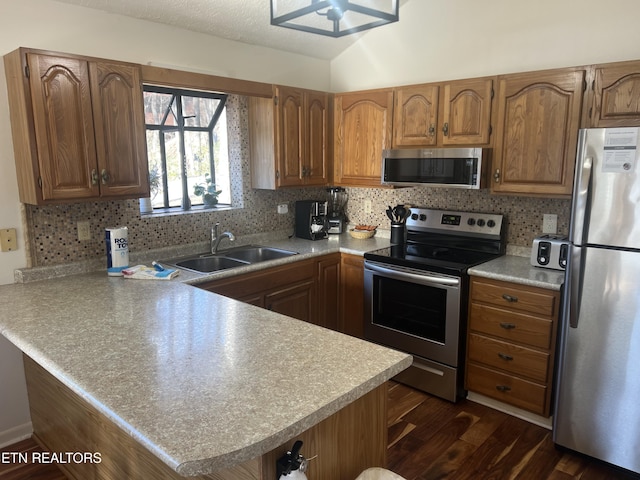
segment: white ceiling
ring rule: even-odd
[[[333,59],[367,32],[347,36],[340,38],[332,38],[270,25],[270,0],[55,0],[63,3],[72,4],[135,18],[169,25],[244,43],[263,46],[327,60]],[[401,5],[410,0],[400,0]]]

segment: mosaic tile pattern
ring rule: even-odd
[[[279,191],[255,190],[250,188],[247,102],[245,97],[231,96],[228,102],[230,156],[232,184],[232,208],[211,209],[170,215],[140,215],[138,200],[105,201],[41,207],[26,205],[24,209],[30,266],[50,266],[73,262],[99,259],[105,256],[104,228],[116,226],[129,226],[129,252],[141,252],[146,250],[202,242],[208,239],[211,226],[219,221],[222,229],[240,235],[287,230],[293,232],[294,218],[293,213],[295,200],[325,198],[326,194],[323,188],[298,188]],[[403,203],[424,207],[505,214],[508,222],[508,244],[528,247],[542,229],[542,216],[545,212],[558,214],[558,232],[567,234],[570,209],[570,200],[532,198],[490,195],[488,190],[477,191],[420,187],[395,189],[348,188],[347,216],[352,223],[379,225],[381,229],[389,229],[389,221],[384,212],[388,205]],[[90,221],[91,240],[82,242],[77,239],[77,221]],[[289,213],[282,215],[276,212],[279,203],[289,203]],[[365,214],[364,199],[372,199],[372,214]]]
[[[542,233],[543,214],[558,214],[558,234],[568,234],[571,203],[569,199],[554,199],[491,195],[488,189],[476,190],[424,187],[411,187],[406,188],[390,189],[386,188],[372,189],[348,188],[349,198],[347,211],[351,222],[380,226],[380,228],[389,229],[389,220],[384,212],[389,205],[406,204],[430,208],[503,214],[507,221],[507,244],[530,247],[534,238]],[[364,207],[365,198],[372,201],[372,214],[366,214]]]

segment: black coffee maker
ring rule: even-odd
[[[323,239],[328,237],[327,231],[328,229],[327,210],[328,206],[326,201],[310,200],[295,201],[295,236],[302,239],[316,240]]]

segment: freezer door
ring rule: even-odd
[[[578,290],[579,315],[573,327],[569,323],[567,310],[572,303],[568,298],[565,304],[560,341],[560,358],[556,386],[556,405],[553,435],[554,441],[558,444],[630,470],[640,473],[640,351],[640,296],[638,292],[638,279],[640,275],[640,253],[598,248],[582,248],[582,255],[573,255],[572,260],[581,259],[582,275],[567,275],[569,283],[580,280],[581,285],[571,285],[570,290]],[[569,269],[581,267],[571,262]]]
[[[577,245],[607,245],[625,248],[640,249],[640,164],[640,129],[636,127],[627,128],[585,129],[580,131],[576,168],[570,232],[570,240]]]

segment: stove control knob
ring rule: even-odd
[[[485,224],[485,220],[481,219],[478,219],[477,222],[477,224],[479,227],[483,227]]]
[[[496,225],[494,220],[488,220],[487,222],[487,226],[490,228],[496,227],[494,226]]]
[[[416,220],[418,219],[418,215],[414,213],[415,214],[411,214],[411,218],[412,220]]]
[[[419,218],[420,218],[421,221],[426,221],[427,217],[426,214],[420,214]]]
[[[476,222],[474,218],[470,218],[467,220],[467,224],[470,226],[476,225],[475,224]]]

